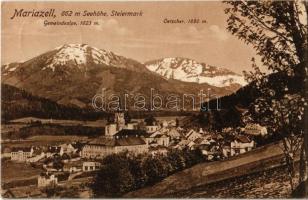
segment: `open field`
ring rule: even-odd
[[[43,170],[39,168],[34,168],[28,163],[21,163],[13,162],[9,160],[5,160],[7,161],[2,161],[1,172],[1,182],[4,183],[12,181],[27,179],[30,179],[38,176]]]
[[[85,141],[89,140],[89,138],[85,136],[64,135],[36,135],[38,136],[33,136],[25,140],[16,140],[12,141],[2,142],[2,148],[10,147],[22,147],[37,146],[56,145],[60,144],[73,142],[78,141]]]
[[[283,158],[282,151],[280,142],[262,147],[241,155],[231,158],[227,160],[214,162],[210,163],[202,163],[180,172],[170,176],[158,183],[153,186],[134,191],[129,193],[124,196],[127,197],[141,197],[145,198],[156,197],[168,197],[168,195],[177,193],[183,191],[188,190],[192,188],[211,183],[228,179],[233,177],[242,176],[247,174],[261,171],[275,167],[280,166]]]
[[[43,124],[50,124],[67,125],[81,125],[95,127],[103,127],[106,125],[107,121],[105,120],[87,121],[73,120],[69,120],[51,119],[47,119],[32,117],[24,117],[26,118],[21,118],[9,121],[12,123],[23,124],[28,124],[36,122],[39,122]]]

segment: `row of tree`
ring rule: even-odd
[[[119,197],[128,192],[147,186],[153,185],[153,184],[174,173],[204,161],[203,156],[199,150],[190,151],[192,150],[173,150],[164,155],[160,154],[154,156],[145,154],[143,155],[135,156],[128,153],[115,154],[105,157],[102,162],[103,166],[101,170],[97,174],[91,187],[95,197]]]

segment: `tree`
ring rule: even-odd
[[[151,126],[155,124],[157,122],[153,115],[150,115],[144,119],[144,123],[145,122],[147,126]]]
[[[304,113],[304,108],[307,113],[307,106],[303,103],[307,101],[307,93],[304,88],[307,87],[307,58],[308,54],[307,47],[307,25],[308,5],[307,1],[230,1],[225,3],[229,6],[224,10],[228,17],[228,24],[227,29],[241,40],[253,47],[261,58],[262,63],[272,72],[277,74],[281,77],[280,82],[269,83],[267,75],[261,72],[253,59],[253,64],[254,72],[246,73],[247,80],[254,84],[256,88],[260,90],[262,94],[253,104],[254,109],[250,109],[255,118],[262,118],[270,124],[275,131],[283,134],[284,151],[289,169],[289,173],[292,177],[292,173],[294,151],[299,145],[302,149],[303,154],[301,157],[302,168],[301,172],[307,168],[308,154],[308,133],[304,134],[304,117],[308,117]],[[304,142],[300,141],[296,142],[298,138],[304,137]],[[292,87],[291,82],[296,82],[296,88]],[[300,180],[304,179],[301,176]]]
[[[137,189],[141,188],[145,186],[148,180],[148,178],[144,169],[142,166],[142,157],[133,157],[129,159],[129,165],[130,171],[134,178],[134,184],[133,189]]]
[[[145,160],[143,164],[143,167],[145,171],[148,178],[148,184],[153,184],[161,180],[167,176],[168,174],[168,169],[165,162],[159,157],[158,156],[152,157],[153,156],[148,156]]]
[[[106,157],[103,161],[103,166],[96,176],[92,185],[91,185],[95,197],[119,197],[125,193],[132,190],[134,184],[134,180],[133,176],[130,171],[128,159],[126,152],[121,154],[114,154]]]

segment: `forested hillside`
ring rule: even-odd
[[[9,85],[3,84],[1,86],[1,93],[2,95],[1,100],[1,104],[2,110],[1,117],[2,121],[5,121],[17,118],[26,117],[52,118],[65,119],[77,119],[81,120],[86,119],[88,120],[102,118],[108,114],[100,112],[96,112],[93,110],[87,110],[76,107],[71,106],[66,106],[58,104],[50,100],[43,98],[35,96],[25,91]]]

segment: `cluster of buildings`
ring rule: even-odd
[[[188,149],[192,150],[199,149],[207,160],[218,160],[244,153],[253,149],[256,145],[253,139],[254,136],[264,136],[268,134],[266,128],[256,124],[249,124],[239,131],[232,128],[225,128],[221,133],[206,131],[201,128],[197,130],[193,129],[184,128],[180,125],[187,122],[179,120],[164,120],[159,122],[155,120],[150,123],[146,123],[142,121],[125,122],[124,112],[116,112],[114,116],[114,121],[105,126],[105,134],[90,141],[84,143],[80,142],[76,142],[69,144],[63,144],[58,146],[38,147],[17,147],[3,153],[1,157],[7,157],[16,162],[27,162],[34,163],[43,161],[43,167],[46,172],[38,176],[37,187],[45,187],[49,185],[56,185],[59,181],[57,175],[58,172],[66,172],[72,174],[95,171],[102,167],[99,160],[109,155],[126,151],[130,154],[150,154],[154,156],[160,154],[167,154],[170,149]],[[60,157],[60,167],[58,162]]]
[[[81,152],[81,157],[86,158],[102,158],[108,155],[112,154],[116,154],[121,152],[126,151],[133,154],[140,154],[147,153],[151,151],[154,146],[157,150],[157,146],[168,147],[170,142],[170,138],[163,130],[168,127],[169,124],[165,121],[160,124],[156,122],[152,124],[145,124],[135,121],[126,123],[124,117],[124,113],[116,112],[113,123],[110,123],[105,126],[105,135],[95,139],[91,141],[85,145]]]
[[[125,151],[134,154],[138,154],[149,153],[153,155],[160,154],[166,154],[171,148],[182,149],[187,148],[192,150],[195,149],[200,149],[203,154],[210,160],[217,158],[220,159],[244,153],[253,149],[256,145],[253,139],[254,136],[264,136],[268,134],[266,128],[256,124],[247,124],[247,126],[238,131],[231,128],[227,128],[221,133],[205,131],[201,129],[197,130],[184,128],[180,126],[182,120],[172,120],[159,122],[155,121],[148,124],[134,121],[132,122],[126,123],[124,117],[124,113],[116,112],[114,123],[109,123],[105,128],[105,135],[95,139],[85,145],[81,152],[81,157],[86,158],[102,158],[111,154],[116,154]]]

